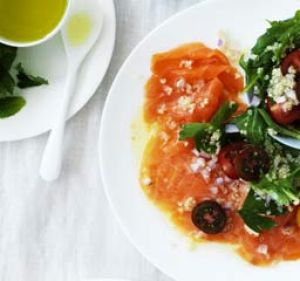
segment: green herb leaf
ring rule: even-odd
[[[219,128],[212,126],[211,125],[208,129],[200,131],[199,132],[195,137],[195,141],[197,150],[199,151],[203,151],[209,154],[214,154],[220,148],[220,144],[222,136],[221,128],[220,130]]]
[[[17,53],[17,48],[8,46],[1,44],[0,45],[0,67],[8,71],[11,67],[16,57]]]
[[[274,130],[279,134],[290,137],[300,140],[300,131],[297,130],[293,128],[281,126],[274,122],[265,109],[260,108],[258,109],[257,109],[259,113],[264,120],[268,127],[273,129]]]
[[[18,72],[17,76],[18,80],[17,86],[22,89],[32,87],[39,86],[45,84],[49,84],[47,80],[43,78],[38,76],[34,76],[26,73],[21,63],[19,63],[16,68],[17,68]]]
[[[246,112],[232,120],[232,124],[233,122],[239,129],[241,134],[245,136],[250,143],[256,144],[260,144],[264,142],[266,133],[266,125],[264,120],[260,115],[257,108],[249,108]]]
[[[213,117],[210,123],[192,123],[183,125],[182,129],[179,135],[179,140],[184,140],[188,138],[194,138],[196,144],[196,148],[200,151],[204,151],[207,153],[212,154],[216,152],[220,146],[223,136],[224,130],[223,123],[227,121],[237,109],[238,105],[232,102],[225,102],[220,108]]]
[[[210,124],[206,123],[187,123],[189,124],[184,124],[182,127],[182,129],[179,134],[179,140],[181,141],[185,140],[189,138],[194,138],[199,132],[204,131],[210,128],[211,126]]]
[[[0,98],[13,95],[15,86],[15,82],[14,80],[7,70],[0,66]]]
[[[240,63],[241,67],[246,71],[246,92],[255,92],[254,94],[262,98],[265,98],[270,81],[273,68],[279,67],[282,58],[291,50],[300,48],[300,14],[298,10],[294,17],[290,19],[282,21],[277,21],[269,22],[270,26],[264,34],[260,36],[251,51],[251,55],[248,60],[242,56]]]
[[[277,226],[276,222],[275,222],[271,219],[253,212],[251,212],[247,210],[241,210],[239,213],[243,220],[246,225],[252,230],[257,233],[260,233],[265,230],[269,230]]]
[[[287,174],[285,178],[277,179],[272,179],[267,175],[258,183],[253,183],[252,187],[256,192],[265,196],[270,196],[280,206],[288,206],[292,204],[299,204],[300,202],[299,197],[300,199],[300,187],[299,183],[300,179],[300,168],[298,168],[292,172]]]
[[[272,219],[266,216],[274,215],[279,216],[277,215],[282,215],[286,213],[286,208],[278,207],[275,202],[271,200],[267,200],[259,196],[251,189],[246,199],[242,208],[239,213],[242,218],[247,226],[252,230],[259,233],[265,230],[268,230],[276,226],[276,223]]]
[[[19,96],[14,96],[16,97],[10,97],[0,98],[0,118],[6,118],[14,115],[18,112],[24,107],[26,103],[25,99]]]
[[[222,126],[224,122],[228,121],[229,118],[236,112],[238,108],[238,104],[233,102],[225,102],[219,109],[213,117],[211,121],[211,124],[216,127],[220,127]]]
[[[183,125],[182,129],[180,132],[179,136],[179,140],[182,141],[189,138],[194,138],[197,150],[201,151],[205,151],[207,153],[211,154],[216,152],[219,146],[219,138],[221,137],[221,133],[220,129],[208,123],[191,123]]]

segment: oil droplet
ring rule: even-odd
[[[71,16],[67,24],[66,32],[67,30],[67,36],[70,42],[73,46],[79,46],[85,42],[88,38],[91,32],[92,26],[92,22],[90,16],[86,13],[78,13]]]

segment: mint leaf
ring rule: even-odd
[[[0,66],[0,98],[13,95],[15,86],[15,82],[14,80],[7,70]]]
[[[10,97],[0,98],[0,118],[6,118],[14,115],[18,112],[24,107],[26,103],[25,99],[19,96],[14,96],[16,97]]]
[[[0,44],[0,67],[8,71],[11,67],[16,57],[17,53],[17,48],[4,45],[5,44]]]
[[[17,77],[18,81],[17,86],[22,89],[26,88],[39,86],[45,84],[49,84],[47,80],[43,78],[38,76],[34,76],[30,74],[26,73],[21,63],[19,63],[16,68],[17,68],[18,72]]]

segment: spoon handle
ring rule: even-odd
[[[77,69],[75,70],[71,68],[68,73],[68,76],[66,80],[65,90],[63,94],[63,98],[58,110],[59,111],[47,142],[43,155],[40,168],[40,176],[46,181],[50,182],[55,180],[59,177],[61,169],[62,162],[63,140],[64,138],[65,122],[67,118],[70,102],[72,96],[75,88],[77,75]]]

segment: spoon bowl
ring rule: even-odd
[[[68,63],[68,72],[64,91],[62,94],[62,101],[59,107],[59,111],[52,127],[48,141],[45,148],[40,167],[40,174],[43,179],[50,182],[57,179],[61,170],[64,131],[70,103],[75,90],[78,73],[82,63],[98,39],[103,25],[103,15],[99,13],[100,7],[96,10],[95,5],[99,5],[98,1],[92,0],[87,1],[81,1],[82,5],[74,5],[71,9],[70,15],[61,33],[63,40]]]

